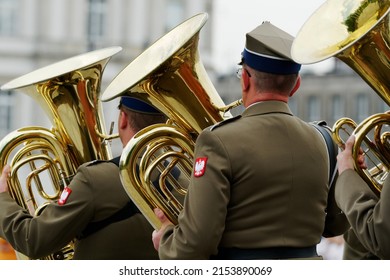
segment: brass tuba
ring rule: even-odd
[[[292,47],[292,56],[298,63],[309,64],[321,61],[334,56],[344,62],[363,78],[386,103],[390,106],[390,73],[389,69],[390,61],[390,33],[389,24],[390,0],[328,0],[315,11],[298,32]],[[384,180],[388,175],[390,155],[387,127],[390,122],[389,113],[381,113],[369,117],[359,124],[348,118],[343,118],[337,121],[333,128],[333,137],[342,149],[345,142],[340,134],[344,132],[347,136],[353,133],[356,137],[353,153],[355,161],[355,169],[377,195],[381,192]],[[357,163],[357,156],[361,148],[369,161],[367,170],[362,170]]]
[[[53,128],[49,129],[42,127],[25,127],[12,132],[2,139],[0,143],[0,171],[8,163],[11,167],[11,172],[8,182],[10,194],[20,206],[28,210],[31,215],[38,215],[47,204],[58,199],[64,187],[69,183],[77,168],[83,163],[97,159],[111,159],[111,151],[107,142],[100,98],[101,77],[107,63],[112,56],[121,50],[119,46],[93,51],[64,60],[39,69],[11,81],[0,88],[4,90],[22,89],[38,103],[52,121]],[[60,251],[46,257],[43,259],[71,259],[73,255],[73,241]],[[17,251],[17,258],[22,259],[27,258]]]
[[[136,134],[125,147],[120,160],[120,169],[122,182],[127,193],[154,228],[158,229],[161,225],[159,220],[155,216],[153,210],[156,206],[161,209],[173,223],[177,223],[177,217],[182,209],[182,203],[192,171],[194,147],[196,138],[203,129],[232,116],[228,110],[242,103],[240,100],[226,106],[216,91],[207,75],[203,65],[200,61],[198,49],[199,33],[208,18],[207,14],[203,13],[194,16],[179,25],[158,40],[130,63],[108,86],[101,97],[104,102],[119,96],[126,95],[140,99],[154,106],[168,117],[168,123],[149,126]]]

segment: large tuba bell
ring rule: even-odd
[[[8,182],[10,194],[20,206],[26,209],[33,215],[38,215],[47,204],[58,199],[64,187],[69,183],[77,168],[83,163],[97,159],[111,159],[111,151],[105,138],[105,129],[100,98],[101,77],[107,63],[112,56],[121,50],[120,46],[90,52],[73,57],[39,69],[9,82],[1,87],[2,90],[8,90],[19,89],[23,90],[38,103],[52,121],[53,128],[49,129],[42,127],[25,127],[12,132],[2,139],[0,143],[0,171],[8,163],[11,167],[11,175]],[[43,259],[71,259],[73,255],[73,241],[58,252],[48,256]],[[25,259],[26,257],[17,252],[18,259]]]
[[[390,33],[389,24],[390,0],[328,0],[317,9],[306,22],[298,33],[292,47],[292,56],[298,63],[307,64],[318,62],[334,56],[341,60],[349,66],[366,81],[385,102],[390,106],[390,73],[389,69],[390,61]],[[356,137],[353,149],[356,170],[376,194],[380,194],[384,181],[388,174],[390,155],[387,127],[390,122],[389,113],[382,113],[368,117],[359,125],[349,118],[343,118],[337,121],[333,128],[333,137],[342,149],[346,139],[341,134],[348,136],[353,133]],[[357,156],[361,148],[369,161],[367,170],[362,170],[357,163]]]
[[[199,58],[198,47],[199,33],[207,19],[207,14],[203,13],[194,16],[179,25],[157,41],[134,60],[109,84],[102,96],[102,100],[110,100],[118,96],[125,95],[134,97],[151,104],[167,116],[169,120],[166,124],[153,125],[142,130],[134,136],[126,146],[121,156],[120,163],[121,177],[125,190],[154,228],[160,228],[160,222],[152,212],[155,207],[162,209],[167,216],[173,223],[177,223],[177,217],[182,208],[182,203],[192,171],[194,144],[197,137],[204,128],[232,116],[228,111],[235,106],[241,104],[240,100],[229,106],[225,105],[213,86]]]

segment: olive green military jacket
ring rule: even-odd
[[[238,248],[301,247],[314,246],[319,243],[324,229],[328,192],[328,156],[326,146],[322,137],[313,126],[293,116],[286,103],[277,101],[269,101],[255,104],[246,109],[241,116],[223,122],[203,131],[199,136],[196,144],[194,170],[185,200],[183,210],[178,217],[179,225],[168,227],[161,239],[159,253],[160,259],[208,259],[217,254],[220,248]]]
[[[379,258],[367,250],[360,242],[352,228],[351,228],[346,232],[345,232],[343,236],[344,238],[343,260],[378,260]]]
[[[336,200],[340,208],[345,214],[356,236],[362,245],[372,254],[382,259],[390,259],[390,220],[388,216],[390,212],[390,189],[389,180],[386,180],[381,192],[380,198],[378,198],[359,175],[352,169],[343,172],[338,178],[335,190]]]
[[[0,193],[0,236],[7,240],[17,251],[33,259],[41,258],[60,249],[76,237],[74,259],[158,259],[158,255],[152,244],[151,237],[153,229],[142,215],[138,213],[130,217],[120,219],[88,235],[84,234],[86,228],[106,219],[124,207],[130,200],[121,184],[118,167],[114,163],[101,161],[82,165],[69,185],[70,193],[68,197],[64,196],[64,204],[53,203],[46,207],[40,216],[33,217],[15,203],[8,193]]]

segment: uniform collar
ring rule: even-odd
[[[242,114],[243,117],[262,114],[273,113],[280,113],[287,114],[292,116],[293,114],[290,109],[287,103],[280,101],[261,101],[263,102],[259,102],[252,104],[247,108],[246,108]]]

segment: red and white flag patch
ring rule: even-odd
[[[194,171],[194,176],[196,177],[200,177],[204,175],[206,169],[206,165],[208,158],[206,157],[200,157],[202,158],[197,158],[195,162]]]
[[[60,205],[64,205],[66,202],[68,198],[72,191],[70,188],[66,187],[65,187],[62,192],[59,201],[58,199],[58,204]]]

